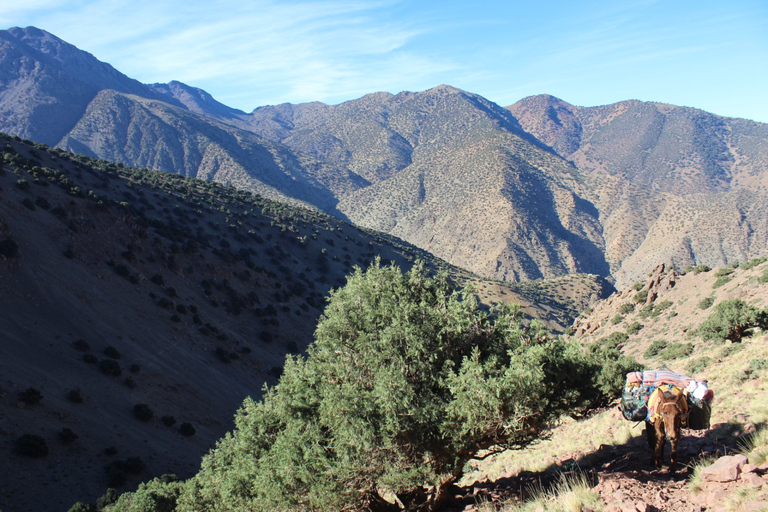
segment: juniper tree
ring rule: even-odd
[[[563,412],[575,409],[599,398],[593,380],[601,371],[596,362],[571,342],[550,337],[538,322],[525,327],[519,308],[500,307],[484,312],[471,292],[454,290],[445,274],[430,278],[420,263],[405,275],[395,266],[383,267],[378,261],[366,271],[357,268],[344,287],[332,292],[306,356],[288,356],[278,385],[265,390],[260,402],[247,398],[235,418],[235,430],[225,436],[203,460],[199,474],[184,485],[177,511],[224,510],[358,510],[386,508],[385,495],[407,510],[435,510],[445,498],[448,487],[459,479],[466,463],[491,446],[521,447],[527,444]]]

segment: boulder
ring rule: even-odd
[[[742,468],[748,461],[747,457],[743,455],[721,456],[714,464],[702,470],[701,475],[704,482],[729,482],[737,480]]]

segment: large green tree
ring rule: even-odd
[[[768,310],[760,310],[738,298],[729,300],[724,300],[716,305],[712,314],[698,327],[697,332],[706,340],[721,342],[728,340],[734,343],[741,342],[742,338],[751,333],[751,328],[758,327],[764,329],[768,328]]]
[[[236,427],[204,458],[199,474],[184,485],[176,510],[185,511],[365,510],[387,508],[393,500],[409,510],[435,510],[445,498],[448,487],[460,477],[467,462],[492,446],[524,446],[565,411],[574,410],[599,398],[594,382],[601,368],[577,346],[564,340],[550,338],[537,322],[526,328],[518,308],[503,307],[483,312],[472,293],[454,290],[445,274],[430,278],[420,263],[405,275],[395,266],[381,266],[378,262],[365,271],[357,269],[343,288],[333,292],[306,356],[288,357],[280,383],[266,391],[259,402],[247,398],[235,419]]]

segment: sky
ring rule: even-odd
[[[0,28],[35,26],[49,32],[108,63],[129,76],[145,83],[179,81],[206,90],[222,103],[249,112],[258,106],[315,101],[335,104],[375,92],[422,91],[444,83],[483,96],[503,106],[534,94],[550,94],[577,106],[596,106],[632,99],[695,107],[720,115],[768,122],[768,3],[764,0],[652,0],[628,1],[470,0],[334,0],[312,1],[264,0],[0,0]]]

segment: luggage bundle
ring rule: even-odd
[[[688,406],[687,428],[698,430],[706,430],[710,427],[711,407],[711,402],[714,396],[712,391],[708,389],[706,380],[698,380],[688,376],[670,371],[665,369],[654,371],[630,372],[627,377],[620,404],[620,409],[625,419],[632,421],[650,420],[648,402],[651,395],[658,387],[665,385],[671,385],[681,389],[685,393]]]

